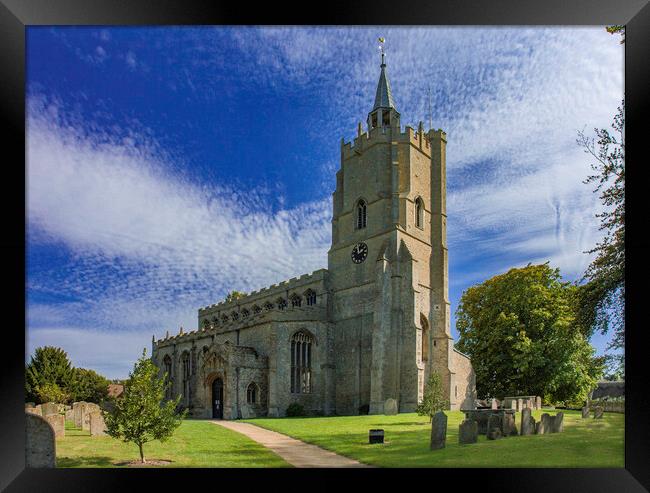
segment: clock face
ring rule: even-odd
[[[368,253],[368,247],[365,243],[361,242],[354,246],[351,253],[351,257],[353,262],[358,264],[363,262],[366,258]]]

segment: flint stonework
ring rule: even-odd
[[[446,442],[447,420],[447,416],[444,412],[440,411],[433,415],[432,424],[431,435],[430,450],[435,450],[445,448]]]
[[[26,413],[26,420],[25,462],[26,467],[37,468],[52,468],[56,467],[56,456],[55,433],[51,426],[43,417],[30,413]]]

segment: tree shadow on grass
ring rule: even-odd
[[[94,456],[92,457],[57,457],[56,461],[57,468],[66,468],[89,467],[115,467],[114,458],[106,456]]]

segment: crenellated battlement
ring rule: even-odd
[[[408,143],[428,154],[430,151],[430,141],[433,136],[441,137],[446,141],[446,133],[440,129],[436,130],[432,129],[426,132],[415,129],[407,125],[403,131],[396,132],[396,127],[377,127],[362,133],[349,142],[341,141],[341,159],[346,160],[353,156],[362,153],[366,149],[378,143],[389,143],[393,142],[402,143]]]

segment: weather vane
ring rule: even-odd
[[[384,48],[385,38],[381,37],[379,37],[378,40],[380,44],[379,45],[379,49],[381,53],[381,62],[383,66],[384,64],[384,55],[385,57]]]

